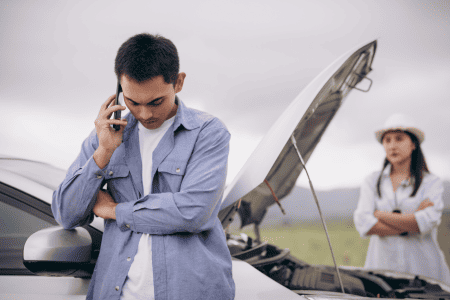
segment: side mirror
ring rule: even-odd
[[[66,230],[59,226],[46,228],[36,232],[29,237],[24,245],[23,262],[26,268],[37,275],[46,276],[60,276],[89,277],[92,275],[95,263],[91,263],[91,256],[92,240],[90,234],[86,229],[80,227],[72,230]]]

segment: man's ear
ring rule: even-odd
[[[186,79],[186,74],[184,72],[180,72],[177,76],[177,80],[176,78],[174,86],[175,93],[177,93],[181,91],[184,83],[185,77]]]

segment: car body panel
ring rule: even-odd
[[[14,188],[20,189],[20,190],[41,200],[48,204],[51,204],[53,191],[47,187],[44,186],[34,181],[24,177],[19,174],[6,170],[2,169],[0,165],[0,182],[4,183]]]
[[[32,276],[0,276],[0,299],[31,299],[35,300],[54,299],[85,299],[90,280],[70,277],[54,277]],[[236,286],[236,300],[262,300],[283,299],[287,300],[294,299],[301,299],[302,297],[281,285],[263,274],[247,263],[239,260],[233,259],[232,263],[233,267],[233,276]],[[20,294],[17,293],[17,287],[20,287]]]
[[[350,91],[359,82],[370,72],[376,49],[377,41],[375,40],[354,48],[336,60],[313,80],[293,101],[270,129],[232,182],[225,190],[220,218],[225,228],[232,217],[228,212],[234,210],[237,200],[242,199],[240,206],[240,211],[242,226],[253,223],[260,224],[267,208],[275,203],[271,190],[273,190],[278,199],[285,197],[292,189],[303,168],[295,150],[290,140],[291,135],[294,135],[305,164],[311,155],[330,122]],[[265,180],[270,184],[270,188],[266,185]]]
[[[0,182],[4,183],[12,187],[20,190],[30,195],[31,195],[45,203],[51,205],[52,201],[53,192],[65,177],[66,171],[60,169],[48,164],[39,162],[1,155],[0,158]],[[48,184],[44,185],[35,179],[39,177],[39,173],[46,173],[48,172],[52,173],[55,178],[62,180],[58,181],[53,178],[53,182],[60,182],[57,184]],[[103,232],[104,228],[104,220],[101,218],[95,217],[93,222],[89,225],[96,229]],[[21,165],[21,169],[13,171],[14,164],[11,164],[11,162],[17,163]],[[28,172],[37,175],[30,176]]]
[[[27,299],[38,300],[58,300],[65,299],[72,300],[85,299],[87,292],[90,280],[70,277],[56,277],[34,276],[0,276],[0,299],[17,299],[23,300]],[[19,289],[21,293],[17,293]]]
[[[233,259],[232,263],[233,265],[233,277],[236,287],[236,295],[235,299],[252,299],[265,300],[282,299],[286,300],[295,299],[300,299],[300,296],[271,279],[263,274],[247,263],[239,260]]]

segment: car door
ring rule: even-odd
[[[23,264],[23,247],[28,237],[35,232],[44,228],[57,225],[51,213],[50,205],[24,192],[0,182],[0,299],[85,299],[89,283],[89,279],[76,278],[70,277],[55,277],[37,276],[27,270]],[[27,184],[27,180],[23,180],[24,184]],[[90,231],[94,230],[90,227]]]

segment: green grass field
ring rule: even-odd
[[[269,227],[261,228],[260,232],[262,241],[266,241],[271,244],[274,244],[281,248],[289,248],[292,255],[299,259],[311,264],[323,264],[332,266],[333,262],[325,233],[320,220],[309,223],[304,223],[292,224],[285,226]],[[337,264],[343,266],[357,266],[361,267],[364,265],[369,239],[361,239],[351,220],[345,221],[332,221],[326,221]],[[255,237],[252,226],[248,226],[243,228],[242,232],[253,238]],[[230,233],[237,233],[234,229]]]

